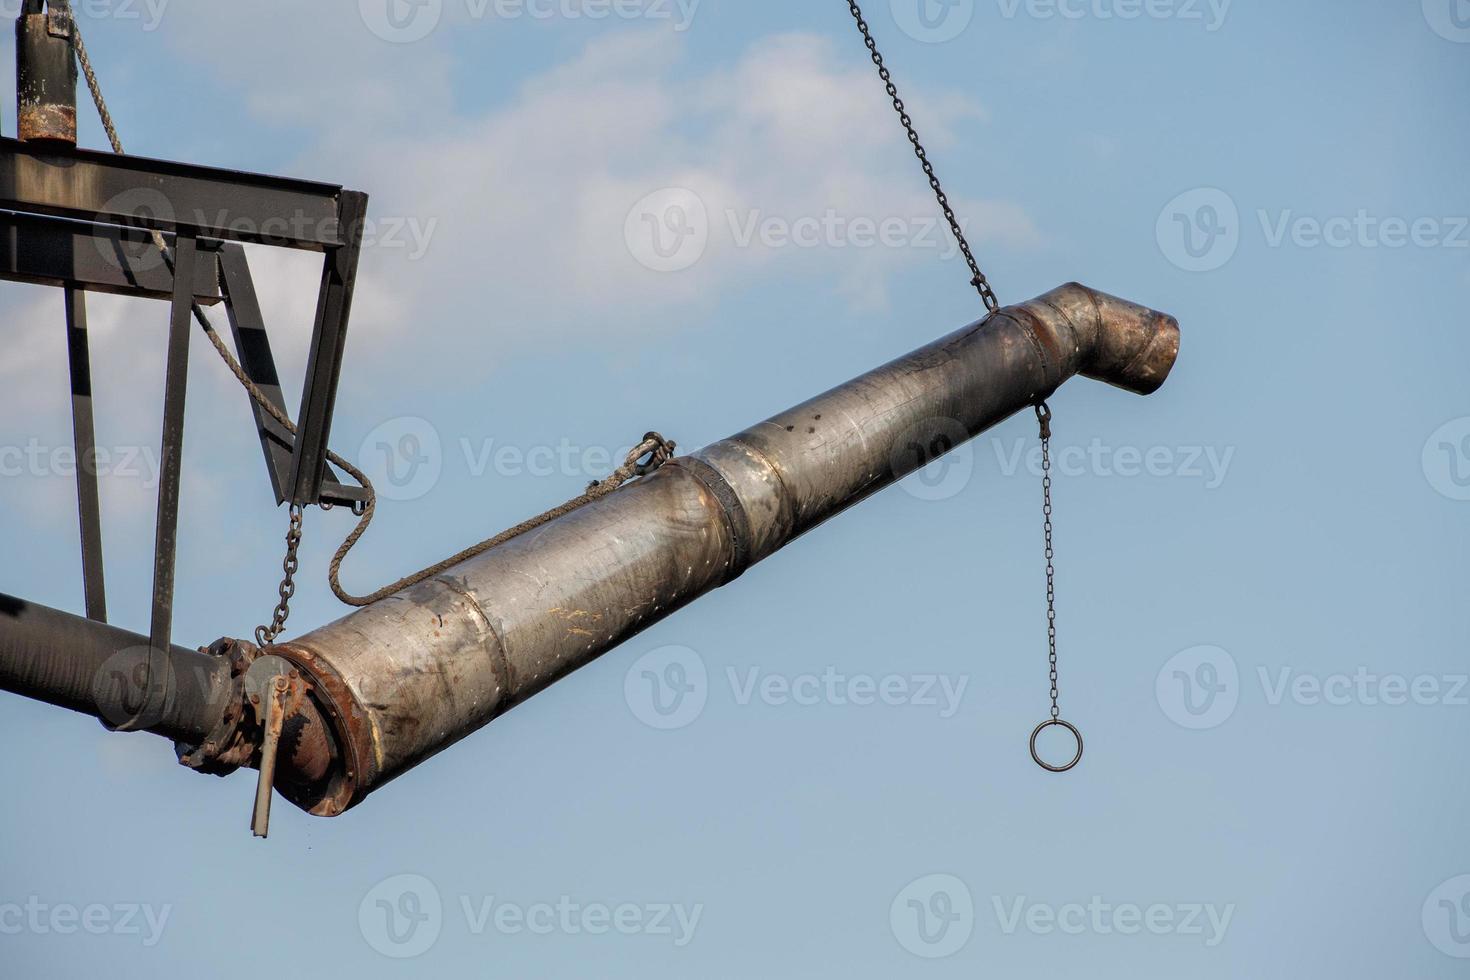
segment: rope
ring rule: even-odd
[[[339,454],[328,450],[327,460],[345,472],[366,491],[365,507],[357,523],[330,560],[328,579],[333,594],[344,604],[360,608],[420,583],[460,563],[522,535],[615,491],[630,479],[652,472],[673,457],[676,444],[651,431],[628,455],[624,463],[606,479],[592,482],[585,493],[431,566],[404,577],[363,597],[348,593],[340,583],[340,569],[346,557],[368,529],[376,513],[377,495],[373,484],[361,470]],[[201,306],[194,301],[191,311],[219,356],[255,403],[293,436],[298,432],[296,424],[252,381],[212,325]],[[109,111],[80,30],[72,16],[72,38],[74,50],[113,152],[124,156],[123,145]],[[172,259],[162,233],[153,231],[153,241],[172,268]],[[70,0],[57,0],[57,5],[70,15]]]
[[[672,457],[676,445],[656,433],[649,433],[642,442],[629,453],[624,463],[605,480],[592,482],[584,494],[464,550],[436,564],[397,581],[363,597],[345,596],[338,583],[340,566],[347,553],[366,530],[375,501],[370,499],[367,511],[333,558],[329,567],[329,580],[338,598],[349,605],[364,606],[401,591],[580,508],[613,492],[635,476],[641,476],[660,467]],[[355,479],[361,479],[361,474],[353,469],[348,469]],[[651,457],[646,464],[639,461],[645,456]]]

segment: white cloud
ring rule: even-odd
[[[331,153],[367,150],[355,166],[373,197],[372,214],[432,230],[424,257],[411,261],[408,247],[376,247],[365,257],[362,284],[395,301],[399,335],[453,346],[458,355],[522,344],[555,344],[592,337],[624,339],[643,335],[675,309],[683,325],[714,308],[728,291],[784,281],[834,293],[855,308],[883,307],[892,275],[915,263],[936,261],[948,244],[934,201],[867,61],[840,61],[829,40],[809,35],[779,35],[751,45],[733,65],[704,70],[686,64],[681,36],[658,30],[610,35],[591,44],[574,59],[526,82],[511,103],[480,116],[455,120],[436,136],[400,135],[390,126],[346,140]],[[675,273],[652,272],[635,261],[623,234],[633,203],[666,186],[687,188],[699,195],[710,217],[709,249],[693,266]],[[864,247],[844,238],[812,247],[741,245],[745,233],[769,218],[783,228],[832,216],[845,226],[856,219],[904,221],[918,247]],[[1014,203],[967,198],[955,196],[977,246],[1034,247],[1041,237],[1024,211]],[[955,144],[960,129],[985,118],[982,108],[962,95],[917,92],[910,103],[936,155]],[[358,317],[372,317],[374,336],[395,332],[387,317],[373,313],[365,292],[356,305]],[[952,190],[968,183],[949,169]]]
[[[354,308],[347,368],[359,389],[402,367],[408,343],[430,371],[410,382],[442,384],[492,357],[586,341],[614,347],[705,320],[727,296],[754,289],[796,288],[827,293],[854,311],[886,308],[890,284],[905,268],[936,261],[949,244],[927,186],[866,59],[840,59],[831,41],[803,33],[767,37],[722,65],[690,64],[683,35],[661,29],[611,32],[567,61],[529,79],[503,104],[475,113],[456,112],[449,97],[450,57],[432,44],[387,46],[348,30],[314,7],[276,3],[249,9],[221,5],[173,10],[166,27],[181,51],[211,51],[208,67],[237,83],[261,118],[308,126],[295,171],[359,186],[371,194],[377,241],[364,255]],[[94,360],[98,367],[99,441],[156,447],[167,306],[100,296],[92,304]],[[1041,236],[1017,203],[965,197],[959,189],[980,184],[954,163],[961,137],[986,119],[983,108],[960,93],[913,90],[908,101],[978,247],[1034,247]],[[250,259],[290,405],[296,405],[316,298],[321,256],[252,246]],[[70,439],[59,295],[51,293],[20,310],[21,333],[0,373],[8,395],[56,422],[44,435],[60,444]],[[695,191],[709,217],[709,246],[690,268],[664,274],[641,266],[624,235],[631,208],[643,197],[668,186]],[[227,424],[249,449],[243,399],[207,344],[195,334],[189,435]],[[845,239],[809,247],[763,245],[760,230],[767,219],[788,234],[833,216],[841,223],[899,221],[928,247],[883,247]],[[124,487],[109,505],[142,515],[152,506],[152,486]],[[71,499],[42,489],[24,507],[69,521]],[[228,58],[199,43],[205,37],[232,39]],[[3,436],[29,435],[37,424],[20,419]],[[207,466],[201,466],[190,482],[219,478]]]

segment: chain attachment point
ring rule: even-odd
[[[283,631],[290,612],[290,602],[296,591],[294,578],[299,568],[298,551],[302,537],[303,507],[293,503],[290,508],[290,519],[286,537],[287,547],[283,565],[284,576],[278,588],[279,601],[274,610],[271,624],[267,626],[258,626],[255,631],[257,645],[263,649],[269,648]]]

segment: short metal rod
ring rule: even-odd
[[[285,701],[290,686],[287,677],[277,675],[270,683],[263,708],[265,717],[256,794],[252,815],[252,830],[255,837],[267,838],[278,751],[286,708]]]
[[[69,363],[72,397],[73,432],[86,613],[89,619],[105,623],[107,619],[101,523],[87,317],[85,294],[81,289],[67,288],[65,294]]]

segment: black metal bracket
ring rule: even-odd
[[[326,458],[367,206],[367,195],[334,185],[0,138],[0,279],[57,286],[66,291],[83,561],[89,618],[106,620],[96,468],[82,461],[95,459],[84,292],[97,291],[171,301],[166,377],[150,644],[156,651],[169,649],[191,317],[195,305],[224,304],[242,368],[275,407],[286,413],[278,376],[242,242],[323,252],[323,270],[302,398],[294,435],[250,400],[277,503],[364,506],[364,491],[341,483]],[[161,233],[172,257],[171,265],[157,250],[152,234]]]

